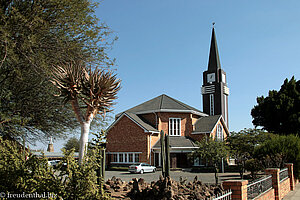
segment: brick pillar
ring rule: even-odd
[[[272,185],[274,189],[275,196],[275,200],[279,200],[281,199],[280,196],[280,182],[279,175],[280,169],[276,168],[269,168],[265,170],[265,173],[268,175],[272,175]]]
[[[293,164],[291,163],[286,163],[285,166],[286,167],[288,168],[288,173],[290,180],[290,190],[293,191],[295,187],[295,183],[293,171]]]
[[[229,181],[225,181],[222,183],[225,190],[231,189],[232,193],[232,200],[247,200],[247,188],[248,180],[227,180]]]

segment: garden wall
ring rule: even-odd
[[[292,190],[294,190],[295,186],[295,179],[293,173],[293,164],[286,164],[286,168],[282,170],[275,168],[270,168],[265,170],[266,175],[267,176],[252,182],[249,185],[248,180],[229,180],[223,182],[223,186],[225,190],[231,189],[232,193],[232,200],[245,200],[249,199],[262,200],[281,200],[285,196]]]
[[[255,200],[271,200],[275,199],[275,193],[273,192],[275,192],[273,188],[271,189],[265,193],[257,197]]]
[[[280,197],[282,198],[286,195],[291,191],[290,186],[290,178],[288,178],[286,179],[280,183]]]

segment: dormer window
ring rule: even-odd
[[[169,118],[169,135],[172,136],[181,136],[181,118]]]

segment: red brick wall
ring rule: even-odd
[[[193,129],[192,122],[191,114],[185,113],[157,113],[157,114],[159,117],[159,128],[158,126],[159,131],[162,130],[166,133],[170,132],[169,131],[169,118],[181,118],[181,136],[189,136]]]
[[[281,182],[280,183],[280,197],[282,198],[289,193],[290,189],[290,180],[288,177],[287,179]]]
[[[143,152],[140,156],[140,162],[149,162],[150,152],[150,145],[153,146],[159,139],[159,134],[151,135],[151,145],[150,142],[150,133],[145,133],[141,127],[125,116],[124,116],[108,131],[107,138],[107,152]],[[140,117],[147,121],[147,122],[160,131],[162,130],[166,133],[170,132],[169,131],[169,118],[181,118],[181,136],[189,136],[198,141],[202,140],[202,138],[206,135],[202,134],[192,135],[191,133],[193,130],[193,124],[199,117],[199,116],[187,113],[173,113],[166,112],[157,114],[152,113],[140,115]],[[157,127],[155,127],[155,123],[159,123]],[[108,157],[108,160],[112,159]]]
[[[143,129],[134,122],[124,115],[108,132],[107,137],[107,152],[143,152],[140,156],[140,162],[146,162],[148,157],[147,152],[148,152],[147,148],[148,146],[147,145],[149,141],[149,134],[145,133]]]
[[[275,198],[274,189],[273,188],[271,189],[267,192],[260,196],[255,199],[256,200],[274,200]]]
[[[206,136],[204,135],[209,135],[207,134],[192,134],[190,135],[191,137],[192,138],[196,141],[200,141]]]

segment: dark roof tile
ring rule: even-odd
[[[179,136],[170,136],[170,147],[172,148],[176,147],[175,148],[185,147],[184,148],[190,147],[188,148],[197,148],[197,146],[192,139],[188,137],[181,136],[177,137]],[[152,147],[155,149],[160,149],[161,144],[160,140]]]
[[[210,116],[202,117],[199,119],[194,123],[195,129],[193,132],[206,133],[210,133],[214,130],[213,129],[218,121],[220,119],[221,115],[213,115],[215,116]]]
[[[136,106],[125,111],[126,113],[130,113],[141,114],[155,111],[156,112],[168,112],[172,111],[177,112],[175,111],[182,112],[192,112],[202,116],[206,116],[206,114],[195,108],[181,102],[164,94],[150,100]],[[118,118],[122,113],[119,113],[117,115]]]

